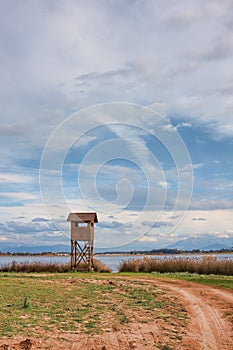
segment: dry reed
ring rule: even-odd
[[[43,272],[55,273],[59,273],[72,272],[70,263],[63,264],[55,263],[48,263],[34,262],[30,263],[28,262],[22,263],[18,263],[14,260],[13,262],[9,264],[4,266],[0,266],[0,272],[24,272],[28,273],[32,272],[36,273]],[[96,272],[111,272],[111,269],[98,260],[94,259],[94,266],[93,270]],[[86,271],[87,269],[87,265],[81,262],[78,266],[77,271]]]
[[[218,259],[213,256],[206,256],[200,259],[194,258],[165,258],[163,259],[153,258],[135,259],[122,262],[119,269],[119,272],[145,272],[152,273],[150,272],[168,273],[184,272],[202,274],[210,275],[209,274],[233,276],[233,259]]]

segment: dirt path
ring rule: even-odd
[[[133,281],[141,281],[149,285],[153,284],[165,291],[168,298],[176,298],[177,302],[181,303],[188,315],[188,321],[179,320],[175,323],[170,320],[165,322],[161,319],[155,317],[147,322],[132,322],[115,329],[110,329],[99,334],[90,335],[84,334],[45,334],[41,335],[36,339],[15,338],[1,343],[0,348],[2,350],[24,349],[25,350],[43,349],[66,350],[107,350],[158,349],[169,350],[173,349],[180,350],[229,350],[233,349],[233,292],[227,290],[185,281],[165,279],[133,278],[132,277],[112,276],[108,279],[114,280]]]
[[[233,293],[229,291],[219,289],[194,283],[181,281],[169,281],[159,280],[158,283],[163,286],[170,289],[182,298],[182,301],[189,311],[190,321],[187,331],[186,342],[189,338],[190,346],[193,342],[194,349],[213,350],[225,350],[233,348],[233,329],[232,324],[226,315],[229,314],[233,315]]]

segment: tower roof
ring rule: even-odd
[[[94,212],[78,212],[74,213],[70,213],[68,216],[67,221],[80,222],[88,222],[92,221],[96,223],[98,223],[98,221],[97,214]]]

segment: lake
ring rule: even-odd
[[[146,256],[152,258],[162,259],[166,258],[170,259],[175,258],[179,258],[200,259],[207,254],[194,254],[190,255],[189,254],[185,255],[96,255],[96,259],[100,261],[112,269],[113,272],[117,272],[119,268],[120,262],[135,259],[142,259]],[[34,262],[49,263],[60,263],[64,264],[70,262],[70,256],[0,256],[0,266],[4,266],[9,264],[14,261],[18,263],[24,263],[28,262],[30,263]],[[233,259],[233,254],[208,254],[214,256],[218,259]]]

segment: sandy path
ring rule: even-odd
[[[187,338],[192,343],[193,339],[193,344],[197,343],[194,348],[197,349],[208,350],[222,350],[233,349],[233,328],[229,321],[224,317],[224,313],[229,311],[233,314],[233,293],[229,291],[217,289],[217,288],[201,285],[195,283],[180,281],[168,281],[160,280],[156,282],[173,291],[182,298],[182,302],[188,308],[190,319],[190,323],[187,332]]]
[[[189,325],[187,330],[187,334],[184,338],[181,349],[210,350],[229,350],[233,349],[233,324],[223,315],[227,312],[233,314],[233,295],[232,291],[195,283],[178,280],[160,279],[142,279],[149,283],[153,283],[171,291],[180,297],[183,304],[187,309],[190,319]],[[133,279],[139,281],[141,279]],[[180,344],[176,349],[180,348]]]
[[[99,334],[92,335],[82,334],[71,334],[67,336],[59,338],[60,334],[48,335],[44,335],[43,339],[32,339],[30,344],[23,345],[26,339],[18,339],[8,340],[4,347],[0,345],[0,349],[9,350],[18,349],[33,350],[37,349],[88,350],[119,350],[146,349],[150,350],[154,349],[199,350],[229,350],[233,349],[233,329],[232,325],[233,305],[233,292],[229,290],[178,280],[147,278],[112,276],[108,279],[118,279],[126,281],[142,281],[147,284],[152,284],[165,290],[168,296],[176,297],[178,300],[188,312],[188,324],[186,328],[182,330],[182,325],[178,328],[170,323],[172,322],[164,323],[155,318],[146,323],[135,322],[125,326]],[[171,338],[171,332],[177,335],[182,333],[182,339]],[[231,314],[231,318],[225,314]],[[164,346],[169,343],[169,347]]]

